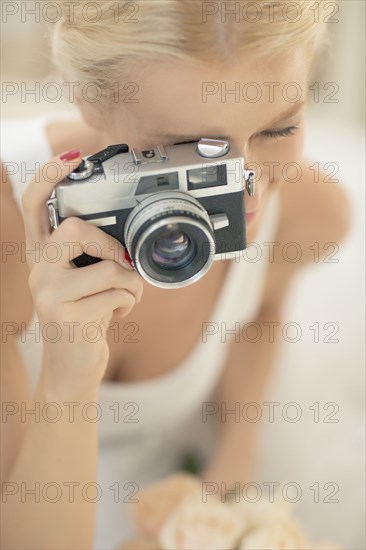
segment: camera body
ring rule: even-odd
[[[167,146],[158,145],[150,150],[129,149],[125,144],[109,146],[104,150],[83,160],[77,169],[55,187],[53,194],[47,202],[51,226],[56,227],[70,216],[76,216],[99,227],[120,241],[129,253],[134,267],[150,283],[163,288],[175,288],[188,285],[196,281],[206,273],[214,260],[231,258],[246,248],[245,203],[245,188],[250,195],[254,195],[254,173],[244,169],[244,159],[232,141],[204,138],[198,141]],[[73,260],[78,268],[101,260],[87,254],[83,254]]]

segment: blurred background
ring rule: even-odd
[[[332,46],[319,62],[313,79],[320,83],[337,82],[341,92],[340,102],[337,106],[337,116],[347,122],[364,125],[365,119],[365,109],[364,105],[365,91],[365,41],[364,37],[365,15],[365,2],[361,0],[339,0],[331,2],[326,12],[334,22],[329,24]],[[29,13],[38,2],[19,0],[12,0],[12,2],[2,2],[4,11],[4,4],[11,4],[15,14],[3,17],[1,45],[2,45],[1,64],[2,80],[11,82],[24,81],[32,82],[46,79],[51,66],[50,62],[49,33],[52,29],[52,25],[47,25],[41,18],[37,22],[37,9],[34,15],[28,14],[23,23],[21,5],[28,4]],[[38,104],[30,98],[27,104],[21,104],[16,96],[2,103],[2,113],[4,117],[12,116],[17,117],[26,116],[32,112],[41,114],[46,110],[62,110],[65,106],[62,102]],[[339,11],[332,16],[332,8],[337,3]],[[322,116],[326,114],[325,103],[323,109]],[[48,18],[52,18],[50,9]]]
[[[318,61],[312,81],[319,86],[319,101],[310,96],[305,149],[308,156],[324,166],[328,162],[338,163],[339,171],[336,176],[347,191],[352,204],[352,227],[336,256],[338,262],[313,264],[301,273],[288,295],[284,312],[284,322],[295,322],[303,326],[303,337],[295,344],[283,343],[268,401],[283,403],[296,402],[301,406],[302,418],[296,423],[277,421],[263,425],[261,441],[262,450],[257,480],[298,483],[302,489],[302,496],[296,504],[297,515],[315,539],[334,540],[349,550],[364,549],[365,485],[364,407],[365,317],[365,120],[365,2],[361,0],[340,0],[338,13],[333,16],[338,22],[330,24],[331,46]],[[12,16],[2,26],[1,49],[2,66],[1,83],[26,83],[29,90],[36,82],[49,81],[50,62],[49,57],[48,27],[28,16],[25,24],[18,16]],[[49,112],[74,110],[67,102],[35,101],[32,95],[22,102],[19,94],[2,97],[1,114],[3,119],[31,117]],[[326,337],[331,331],[324,328],[328,322],[339,325],[336,344],[327,342]],[[324,101],[333,89],[328,83],[339,85],[335,103]],[[310,328],[317,321],[322,332],[320,342],[314,342],[314,333]],[[314,407],[319,407],[320,419],[314,423]],[[319,502],[314,499],[314,484],[318,484]],[[327,420],[327,415],[337,410],[334,416]]]

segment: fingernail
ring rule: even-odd
[[[125,253],[125,257],[124,259],[125,263],[129,263],[128,264],[132,270],[133,268],[134,270],[134,267],[130,256],[128,252],[126,250]]]
[[[69,161],[74,160],[79,157],[80,157],[80,151],[76,150],[73,150],[71,151],[61,155],[60,158],[60,160],[65,161]]]

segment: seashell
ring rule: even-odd
[[[239,514],[231,507],[217,500],[204,502],[196,495],[188,495],[179,505],[167,519],[158,536],[159,542],[163,550],[218,550],[230,550],[234,548],[245,531],[245,523]]]
[[[130,513],[138,532],[155,537],[168,516],[174,509],[187,495],[194,494],[201,495],[201,483],[197,477],[193,475],[185,473],[178,473],[143,488],[137,496],[138,502],[130,505]]]
[[[248,532],[244,537],[239,548],[243,550],[307,550],[309,546],[302,530],[297,522],[293,520],[287,520],[279,523],[271,523]]]

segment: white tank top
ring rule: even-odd
[[[96,535],[94,548],[112,548],[131,537],[133,530],[128,513],[128,502],[138,498],[138,491],[144,484],[168,475],[180,468],[185,455],[193,453],[201,463],[208,460],[214,444],[216,420],[208,416],[206,422],[202,422],[202,410],[213,397],[218,380],[224,366],[230,339],[229,331],[254,320],[259,309],[266,271],[269,264],[269,247],[264,245],[274,240],[280,215],[280,196],[276,193],[269,198],[264,217],[254,245],[250,247],[231,264],[224,285],[218,294],[208,329],[213,333],[201,339],[177,368],[153,379],[133,382],[104,381],[100,384],[98,403],[85,410],[85,419],[97,419],[99,444],[97,484],[94,491],[90,488],[90,499],[98,492]],[[14,174],[11,178],[14,196],[21,210],[21,195],[33,176],[31,172],[53,156],[45,129],[48,124],[59,120],[78,119],[76,114],[65,112],[28,119],[2,121],[2,134],[1,159],[8,164]],[[40,372],[43,340],[30,332],[38,327],[35,313],[27,328],[28,332],[17,343],[32,389],[36,387]],[[222,323],[228,332],[226,344],[223,336]],[[62,414],[68,414],[66,407],[62,407]]]

